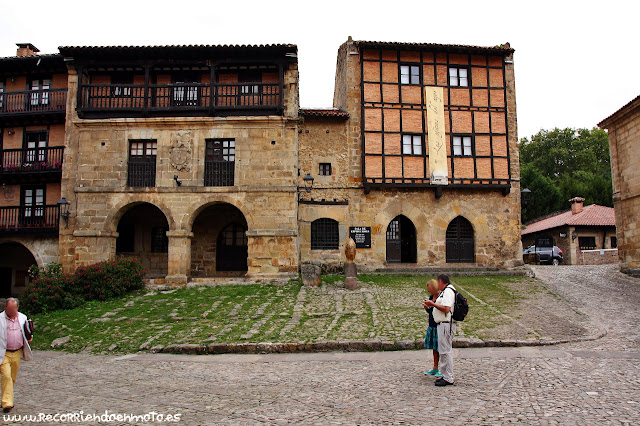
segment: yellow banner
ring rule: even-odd
[[[429,154],[429,161],[430,183],[436,185],[448,185],[448,164],[447,159],[444,114],[443,87],[436,87],[428,86],[424,88],[427,114],[427,123]]]

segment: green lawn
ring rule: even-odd
[[[72,337],[64,348],[73,352],[85,351],[127,353],[175,343],[288,342],[311,342],[327,340],[365,340],[376,339],[394,341],[419,339],[423,337],[427,324],[426,314],[420,303],[427,297],[425,284],[429,279],[424,277],[398,277],[361,275],[361,290],[349,291],[343,288],[344,278],[339,276],[325,276],[319,288],[303,287],[297,280],[286,284],[253,284],[184,288],[163,292],[143,290],[120,299],[103,302],[91,302],[72,310],[52,312],[35,316],[36,332],[33,346],[37,349],[48,349],[54,339],[68,335]],[[492,306],[518,305],[518,299],[503,283],[505,279],[514,282],[527,278],[480,277],[476,278],[458,278],[453,281],[469,300],[471,307],[470,314],[462,326],[464,334],[468,336],[481,329],[484,334],[491,328],[491,307],[477,302],[468,293]]]

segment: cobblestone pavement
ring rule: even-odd
[[[182,424],[379,424],[384,423],[425,424],[446,422],[450,424],[488,424],[518,422],[525,424],[635,424],[640,416],[640,351],[638,347],[638,302],[640,281],[619,275],[614,267],[562,267],[547,269],[535,268],[536,275],[548,283],[554,281],[552,289],[588,314],[591,321],[606,328],[609,335],[599,341],[551,347],[454,349],[456,385],[443,388],[434,387],[433,378],[423,376],[423,370],[430,368],[431,356],[427,351],[229,355],[202,356],[140,353],[120,357],[56,352],[36,352],[34,361],[22,364],[16,390],[16,407],[11,414],[63,413],[82,410],[85,414],[111,412],[141,415],[149,412],[180,414]]]

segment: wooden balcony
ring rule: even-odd
[[[57,205],[44,205],[42,206],[34,206],[28,207],[24,206],[6,207],[0,207],[0,236],[34,235],[57,235],[59,224],[59,209]]]
[[[95,118],[153,116],[199,116],[232,115],[282,115],[283,107],[282,88],[280,83],[244,82],[242,83],[214,84],[202,83],[135,85],[137,84],[84,84],[80,87],[78,114],[79,118]]]
[[[66,108],[67,92],[67,88],[55,89],[33,90],[11,92],[0,92],[0,124],[5,125],[11,125],[32,124],[43,122],[63,122],[65,117]]]
[[[44,182],[49,181],[59,181],[61,178],[64,147],[60,146],[49,147],[30,149],[14,149],[0,150],[0,175],[3,182],[10,183]]]

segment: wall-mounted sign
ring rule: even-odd
[[[354,239],[357,248],[371,248],[371,227],[349,227],[349,233],[350,237]]]
[[[559,235],[560,238],[566,238],[567,234],[563,232],[560,232]]]
[[[445,131],[444,110],[443,87],[438,87],[428,86],[424,88],[427,116],[427,123],[429,155],[429,163],[430,183],[434,185],[448,185],[448,170]]]

